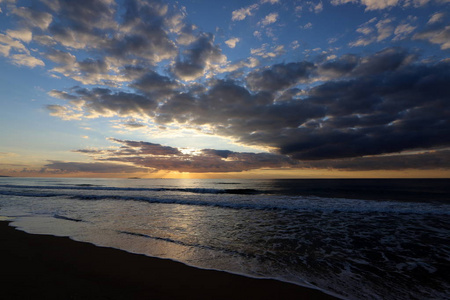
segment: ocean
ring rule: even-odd
[[[12,220],[12,225],[29,233],[65,236],[72,239],[150,256],[171,259],[200,268],[221,270],[253,277],[273,278],[319,289],[343,299],[450,299],[450,179],[380,179],[300,180],[142,179],[16,178],[0,178],[0,218]]]

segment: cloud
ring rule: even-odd
[[[323,5],[322,1],[316,2],[311,1],[307,1],[306,4],[309,5],[309,9],[311,12],[320,13],[322,10],[323,12]]]
[[[26,54],[15,54],[10,56],[11,62],[16,65],[21,66],[26,66],[32,68],[36,67],[37,66],[44,66],[45,64],[43,61],[30,55]]]
[[[271,13],[265,17],[259,22],[258,21],[258,25],[263,26],[263,27],[274,23],[277,22],[279,15],[278,13],[274,12],[275,13]]]
[[[307,164],[310,168],[327,169],[334,169],[352,171],[390,170],[406,170],[410,169],[423,170],[450,169],[450,150],[443,150],[441,151],[425,152],[406,154],[378,156],[333,160],[327,160],[311,162]]]
[[[297,165],[298,163],[285,156],[268,153],[245,153],[226,150],[204,149],[188,154],[184,154],[180,149],[147,142],[112,139],[111,140],[123,145],[117,150],[77,150],[76,152],[87,154],[101,161],[131,163],[138,167],[148,168],[154,170],[160,170],[184,172],[240,172],[254,169],[291,167]],[[64,164],[65,169],[69,168]]]
[[[394,31],[395,37],[393,40],[400,40],[405,38],[413,32],[417,27],[406,23],[400,25],[398,25]]]
[[[251,90],[258,91],[276,91],[284,89],[302,82],[306,82],[315,66],[311,63],[307,62],[300,62],[298,63],[278,64],[271,67],[253,71],[247,76],[246,81],[247,85]]]
[[[394,31],[394,27],[391,24],[393,20],[389,18],[383,20],[381,20],[374,26],[376,27],[378,32],[377,41],[381,41],[387,38],[392,35]]]
[[[28,49],[19,41],[18,41],[7,35],[1,34],[0,32],[0,51],[2,55],[8,57],[10,53],[12,50],[16,51],[20,53],[29,53]]]
[[[402,0],[331,0],[332,5],[340,5],[348,3],[357,3],[366,6],[366,10],[372,10],[385,9],[390,7],[399,5],[401,1]]]
[[[256,10],[260,7],[259,6],[258,4],[254,4],[243,8],[241,8],[232,12],[232,21],[240,21],[244,20],[247,16],[251,16],[254,10]]]
[[[442,169],[450,169],[450,150],[428,151],[422,151],[414,153],[405,153],[393,155],[384,155],[338,159],[332,159],[301,161],[293,160],[287,156],[268,153],[235,152],[227,150],[203,149],[192,152],[184,153],[179,149],[147,142],[127,141],[115,139],[111,140],[124,145],[117,150],[79,150],[75,151],[90,156],[97,160],[102,161],[103,165],[98,172],[109,172],[110,168],[123,168],[123,165],[108,165],[112,162],[130,163],[139,168],[156,171],[157,170],[200,173],[205,172],[239,172],[257,169],[276,169],[283,168],[306,169],[332,169],[348,171],[393,170],[403,170],[414,169],[419,170]],[[61,165],[46,165],[52,169],[59,169],[68,172],[75,172],[95,167],[97,165],[90,163],[85,165],[77,163],[64,163]]]
[[[0,152],[0,158],[8,158],[18,156],[18,154],[17,153],[9,152]]]
[[[173,19],[167,5],[157,1],[145,2],[132,0],[127,2],[118,10],[114,1],[105,0],[91,1],[75,1],[65,0],[59,2],[60,6],[57,12],[58,18],[53,20],[47,30],[53,41],[65,47],[69,50],[101,50],[104,56],[108,56],[108,64],[111,69],[122,68],[131,61],[138,62],[144,66],[153,65],[163,60],[175,58],[177,51],[176,45],[169,37],[169,33],[173,28],[167,27],[176,25],[168,21]],[[106,61],[105,57],[98,61]]]
[[[235,37],[235,38],[228,39],[228,40],[224,42],[226,43],[228,47],[233,48],[235,48],[236,44],[240,41],[240,39]]]
[[[432,24],[441,22],[444,17],[445,17],[445,13],[441,12],[437,12],[433,14],[430,18],[428,22],[428,24]]]
[[[138,94],[119,91],[118,92],[103,88],[95,88],[91,90],[83,88],[75,88],[72,94],[62,93],[58,91],[52,91],[50,95],[65,99],[70,99],[71,103],[74,107],[72,110],[78,117],[83,114],[79,112],[84,111],[84,117],[93,118],[100,116],[112,116],[117,115],[125,117],[142,116],[154,116],[154,111],[157,106],[157,103],[155,99]],[[68,118],[67,113],[71,110],[63,110],[59,105],[52,105],[47,107],[52,113],[52,115],[62,114],[66,118]]]
[[[163,146],[159,144],[149,143],[150,142],[124,140],[114,139],[110,139],[110,140],[120,144],[125,145],[119,150],[121,151],[114,152],[114,155],[127,155],[131,153],[141,155],[160,155],[164,156],[171,155],[182,155],[182,153],[176,148],[171,147],[167,146]]]
[[[29,30],[25,28],[18,30],[8,30],[6,31],[7,35],[15,39],[20,40],[24,42],[29,43],[32,39],[32,32]]]
[[[430,43],[440,45],[441,50],[450,49],[450,26],[438,23],[434,25],[430,26],[424,30],[415,34],[412,39],[421,40],[426,40]]]
[[[115,163],[94,162],[90,163],[75,162],[49,161],[49,163],[44,166],[45,168],[58,171],[62,173],[80,173],[78,172],[87,173],[128,173],[145,172],[149,172],[149,168],[138,167],[125,164]]]
[[[64,120],[78,120],[82,117],[82,113],[79,112],[72,108],[69,108],[65,106],[57,105],[47,105],[46,107],[49,112],[52,116],[58,117]]]
[[[237,171],[257,168],[312,166],[323,160],[346,160],[349,166],[355,161],[370,156],[382,157],[407,151],[432,150],[448,147],[448,103],[449,61],[419,60],[416,53],[393,47],[362,55],[325,51],[315,58],[301,61],[281,56],[299,44],[265,44],[250,50],[250,58],[229,62],[212,34],[203,32],[185,20],[185,11],[158,1],[126,1],[120,4],[109,0],[88,1],[46,0],[43,5],[12,9],[14,17],[19,20],[19,26],[0,34],[0,53],[14,63],[30,67],[51,65],[51,76],[64,76],[78,81],[81,86],[51,91],[49,95],[64,101],[46,107],[52,115],[66,120],[102,117],[120,117],[120,122],[111,123],[116,127],[131,129],[159,126],[186,128],[227,138],[235,142],[264,149],[272,153],[239,153],[204,149],[195,154],[187,154],[180,149],[151,143],[115,140],[123,149],[85,153],[109,162],[125,162],[139,167],[185,171],[211,172],[220,168]],[[418,29],[413,18],[399,21],[388,16],[373,18],[356,28],[358,36],[350,45],[360,46],[410,38],[430,42],[444,50],[450,48],[449,26],[443,22],[444,14],[439,12],[432,15],[424,29]],[[379,10],[408,5],[413,6],[425,5],[427,1],[405,1],[333,0],[334,5],[349,3],[362,5],[368,10]],[[260,1],[232,13],[232,21],[241,21],[254,14],[261,5],[268,9],[279,1]],[[271,25],[281,19],[277,12],[271,12],[260,21],[256,37],[271,36]],[[306,1],[303,9],[319,13],[323,8],[323,1]],[[240,39],[233,37],[224,42],[233,49]],[[26,48],[37,43],[41,47],[38,51]],[[340,169],[337,161],[332,165]]]
[[[449,146],[447,137],[450,133],[450,125],[446,116],[449,109],[447,98],[449,92],[450,66],[448,61],[429,62],[425,63],[417,60],[417,56],[401,48],[388,48],[368,56],[344,55],[320,62],[305,61],[277,64],[253,70],[237,80],[210,80],[203,85],[197,84],[177,90],[169,79],[150,73],[150,82],[136,80],[134,92],[116,92],[110,89],[73,89],[70,93],[52,92],[56,96],[78,105],[85,117],[102,116],[140,117],[149,118],[160,124],[169,124],[173,122],[201,130],[206,126],[210,133],[229,138],[242,144],[263,147],[301,161],[360,157],[370,155],[379,155],[419,149],[430,149]],[[177,93],[166,93],[162,99],[151,92],[154,82],[161,82],[161,86],[168,84],[167,89]],[[61,111],[62,116],[67,115],[67,111]],[[73,110],[74,116],[81,111]],[[147,83],[149,91],[144,90]]]
[[[132,130],[141,129],[146,127],[147,126],[141,123],[140,123],[134,119],[130,119],[132,120],[129,120],[125,123],[121,124],[121,126],[130,130]]]
[[[282,55],[285,53],[284,46],[282,45],[273,46],[270,50],[266,49],[268,48],[268,44],[263,44],[260,48],[252,49],[250,51],[252,55],[261,56],[259,57],[266,58],[274,58],[278,56]]]
[[[261,2],[259,3],[263,4],[267,3],[274,4],[280,3],[280,0],[261,0]]]
[[[371,44],[375,42],[381,42],[385,40],[394,35],[392,41],[396,41],[404,39],[408,37],[417,27],[405,21],[395,27],[393,18],[387,18],[380,20],[377,23],[377,18],[373,18],[368,21],[360,25],[355,31],[363,35],[356,40],[348,44],[352,47],[362,46],[366,46]],[[407,18],[410,20],[414,20],[414,18]]]
[[[149,94],[166,95],[174,93],[180,87],[178,83],[171,78],[166,76],[159,75],[159,74],[153,71],[149,71],[149,72],[145,74],[132,83],[130,86],[133,87],[142,92]]]
[[[53,19],[52,15],[50,13],[36,10],[30,8],[24,7],[17,7],[12,10],[13,14],[18,16],[22,18],[22,22],[28,26],[40,28],[42,30],[44,30],[48,28],[51,23]]]
[[[379,10],[388,9],[397,6],[410,7],[408,6],[418,7],[422,7],[432,1],[430,0],[331,0],[331,4],[336,5],[340,5],[350,3],[356,3],[362,5],[366,7],[366,11],[375,10]],[[449,1],[447,0],[434,0],[438,4],[443,4]]]
[[[222,54],[222,52],[219,46],[214,44],[214,35],[203,33],[198,39],[189,49],[185,50],[183,54],[178,57],[176,62],[170,71],[178,78],[187,81],[192,81],[204,75],[207,70],[215,64],[224,64],[226,61],[226,56]]]
[[[308,22],[308,23],[302,26],[301,28],[306,29],[311,29],[313,26],[314,25],[310,22]]]

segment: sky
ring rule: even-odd
[[[0,175],[11,176],[198,178],[297,178],[450,177],[450,0],[257,0],[253,1],[217,0],[164,1],[146,0],[0,0]]]

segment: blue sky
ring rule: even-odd
[[[448,177],[450,165],[449,139],[450,91],[450,17],[449,0],[342,0],[179,1],[109,0],[84,1],[54,0],[26,1],[0,0],[0,126],[0,175],[27,176],[129,176],[134,173],[144,177],[361,177],[412,177],[416,176]]]

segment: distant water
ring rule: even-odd
[[[0,216],[13,217],[13,225],[26,232],[56,235],[151,256],[171,259],[202,268],[224,270],[249,276],[275,278],[317,288],[347,299],[448,299],[450,292],[450,180],[216,180],[138,179],[90,179],[0,178]]]

